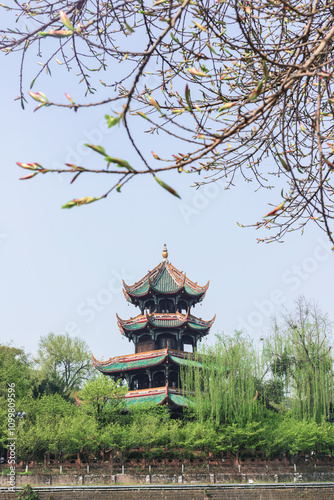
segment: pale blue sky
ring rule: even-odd
[[[197,192],[189,186],[197,179],[188,175],[165,174],[160,177],[177,189],[183,200],[178,200],[163,190],[150,178],[142,178],[128,184],[121,194],[112,194],[107,200],[70,210],[61,210],[62,204],[76,197],[101,195],[108,187],[108,179],[95,176],[82,176],[72,185],[63,177],[53,174],[26,181],[17,180],[26,173],[15,165],[16,161],[30,162],[37,161],[46,167],[69,162],[100,166],[104,159],[82,147],[84,141],[103,145],[111,155],[123,158],[136,165],[137,159],[130,149],[122,127],[106,132],[103,117],[112,110],[108,107],[74,112],[49,108],[33,113],[34,102],[30,102],[25,112],[14,99],[18,94],[18,59],[1,56],[2,164],[2,184],[0,232],[0,268],[1,284],[0,307],[0,340],[24,347],[27,352],[35,353],[40,336],[53,332],[60,333],[67,331],[86,340],[97,359],[133,352],[133,346],[122,338],[116,323],[116,312],[124,319],[139,313],[133,306],[128,306],[121,292],[120,281],[122,277],[129,283],[137,281],[160,262],[163,243],[167,243],[170,262],[200,284],[211,283],[203,305],[195,308],[194,313],[206,319],[218,314],[209,339],[214,340],[214,332],[230,333],[241,328],[256,339],[269,332],[270,315],[281,310],[281,302],[289,307],[299,294],[316,299],[321,307],[334,320],[332,292],[334,261],[325,235],[314,226],[308,228],[304,236],[290,233],[284,244],[257,245],[257,231],[238,228],[236,221],[247,224],[258,221],[268,210],[268,203],[280,202],[279,194],[272,191],[255,192],[256,187],[242,182],[231,191],[223,191],[223,183]],[[75,98],[79,90],[62,69],[52,67],[55,73],[36,86],[33,91],[43,91],[51,98],[62,99],[66,90]],[[173,145],[162,136],[143,135],[141,141],[143,151],[163,149],[167,152]],[[28,61],[28,73],[32,74],[38,60],[31,57]]]

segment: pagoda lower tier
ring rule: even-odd
[[[125,399],[126,407],[128,408],[139,403],[139,404],[160,405],[168,405],[168,407],[175,410],[189,406],[190,402],[186,396],[181,389],[172,388],[167,385],[166,386],[155,388],[138,390],[134,391],[130,391],[126,394]]]
[[[145,352],[110,358],[108,361],[98,361],[92,356],[94,367],[105,375],[111,376],[115,381],[121,379],[127,382],[130,391],[146,390],[155,388],[168,387],[171,389],[176,389],[181,387],[180,372],[180,367],[185,366],[201,366],[200,362],[195,360],[193,354],[181,351],[173,350],[168,348]]]
[[[181,389],[172,388],[167,385],[166,386],[154,388],[135,390],[127,392],[124,398],[126,409],[130,408],[137,404],[145,404],[157,406],[161,405],[165,405],[174,410],[181,409],[192,404],[190,401]],[[78,406],[80,406],[84,403],[78,398],[75,392],[75,398]]]

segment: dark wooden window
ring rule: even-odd
[[[161,387],[165,386],[166,382],[165,376],[165,372],[163,371],[161,371],[154,373],[152,386],[155,387]]]
[[[158,347],[159,349],[163,349],[167,348],[167,342],[170,349],[177,349],[177,343],[175,338],[174,337],[161,335],[161,336],[158,337]]]
[[[132,379],[131,386],[131,390],[136,390],[145,389],[149,388],[149,378],[147,374],[138,374]]]
[[[139,339],[136,345],[136,353],[145,352],[153,350],[155,350],[155,343],[153,339],[149,336],[147,336],[145,335]]]
[[[160,301],[159,306],[159,312],[162,313],[174,313],[175,311],[175,307],[172,299],[164,299]]]

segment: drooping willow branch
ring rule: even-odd
[[[97,198],[88,197],[66,203],[65,208],[92,202],[105,197],[139,175],[150,174],[163,187],[178,197],[177,192],[158,177],[163,172],[175,170],[184,173],[198,172],[202,177],[195,187],[224,178],[228,189],[241,176],[247,181],[266,188],[281,187],[281,199],[273,199],[273,208],[255,227],[269,229],[270,235],[258,241],[281,240],[288,231],[302,230],[311,219],[328,234],[330,241],[334,244],[331,227],[334,214],[333,195],[334,152],[333,121],[333,74],[334,2],[327,3],[315,0],[307,3],[270,0],[236,1],[157,0],[153,5],[142,1],[82,1],[76,2],[38,0],[5,8],[9,28],[1,30],[0,48],[4,53],[22,51],[21,90],[20,100],[23,106],[26,101],[23,82],[25,55],[35,47],[44,58],[42,69],[48,70],[55,61],[72,71],[86,88],[89,101],[66,95],[68,102],[56,102],[41,92],[28,92],[38,103],[37,109],[53,106],[66,107],[74,110],[113,103],[118,105],[118,112],[106,117],[110,127],[120,124],[129,138],[142,166],[134,168],[126,160],[114,157],[99,144],[89,145],[108,162],[98,170],[71,164],[61,169],[47,169],[38,164],[18,163],[22,167],[31,171],[28,179],[40,173],[58,172],[73,174],[72,182],[80,175],[90,172],[116,177],[103,195]],[[135,125],[137,131],[140,124],[148,126],[151,134],[160,133],[172,138],[173,149],[178,151],[165,158],[158,150],[149,160],[144,149],[131,132]],[[42,76],[40,71],[31,83],[34,87]],[[96,86],[101,85],[102,100]]]

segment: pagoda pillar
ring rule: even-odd
[[[151,370],[146,370],[146,374],[148,375],[149,383],[149,389],[153,388],[152,387],[152,375]]]
[[[129,375],[129,385],[130,391],[131,389],[132,391],[131,387],[133,380],[137,375],[136,372],[135,374]],[[138,388],[134,389],[133,390],[137,390]]]
[[[130,380],[129,375],[128,373],[124,373],[124,377],[127,384],[130,389]]]

